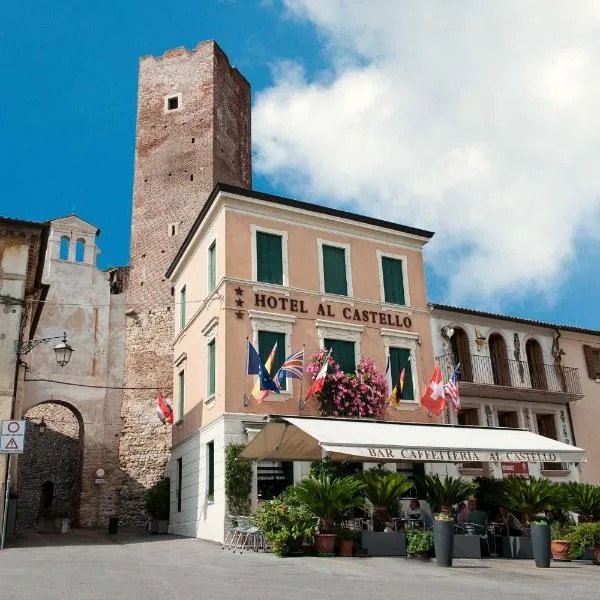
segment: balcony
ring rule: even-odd
[[[578,369],[550,364],[530,364],[526,361],[503,359],[498,360],[489,356],[469,354],[460,360],[461,365],[459,375],[459,391],[462,396],[473,396],[491,398],[558,403],[565,404],[582,398],[583,396]],[[454,355],[450,353],[437,358],[445,381],[452,375],[456,360]]]

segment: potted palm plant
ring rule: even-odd
[[[570,560],[569,553],[571,545],[567,538],[568,535],[576,525],[566,517],[565,519],[555,520],[551,523],[551,549],[552,559],[558,561],[566,561]]]
[[[569,509],[578,514],[578,521],[582,523],[600,521],[600,486],[596,486],[591,484],[571,482],[565,485],[566,493],[568,500]]]
[[[327,475],[317,477],[310,477],[299,483],[296,487],[296,496],[304,504],[319,518],[319,532],[314,535],[316,552],[322,554],[330,554],[334,551],[336,536],[336,529],[342,522],[349,511],[363,504],[362,492],[364,484],[352,476],[334,479]]]
[[[550,566],[551,554],[551,538],[550,527],[547,521],[532,521],[535,515],[563,507],[567,504],[568,500],[565,492],[565,488],[543,478],[534,478],[526,479],[516,476],[512,476],[505,479],[502,483],[504,504],[513,511],[518,511],[523,515],[526,527],[529,526],[531,549],[537,567],[546,568]]]
[[[151,518],[150,521],[150,533],[163,534],[168,533],[168,529],[170,508],[170,481],[168,477],[159,481],[146,491],[145,501],[146,509]]]

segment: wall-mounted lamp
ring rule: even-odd
[[[54,348],[57,364],[63,367],[69,363],[73,349],[67,342],[66,331],[62,336],[52,337],[35,340],[29,340],[16,343],[15,348],[17,357],[27,354],[40,344],[45,344],[52,340],[60,339],[61,341]]]

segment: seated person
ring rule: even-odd
[[[465,522],[467,522],[471,512],[465,502],[459,504],[458,508],[457,519],[457,523],[460,527],[464,527]]]
[[[465,522],[475,524],[481,527],[486,530],[488,525],[488,516],[486,512],[477,508],[477,502],[475,498],[468,499],[468,509],[470,510],[470,514]]]
[[[524,532],[523,526],[519,520],[510,512],[506,508],[502,507],[499,510],[499,514],[502,521],[504,525],[505,530],[509,536],[522,536]]]
[[[426,507],[421,505],[420,501],[414,498],[410,500],[409,510],[408,513],[409,519],[417,519],[422,521],[426,529],[430,528],[433,524],[433,520],[430,512]]]

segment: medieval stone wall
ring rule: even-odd
[[[251,185],[250,129],[250,86],[213,41],[200,43],[192,52],[181,48],[167,52],[161,57],[143,57],[140,62],[130,264],[127,292],[128,309],[125,369],[125,386],[131,388],[161,388],[167,400],[172,403],[174,300],[165,273],[206,199],[218,181],[247,187]],[[171,429],[158,421],[155,410],[157,389],[129,389],[123,394],[120,463],[123,478],[119,511],[123,525],[142,525],[144,520],[143,491],[163,476],[171,442]],[[178,96],[178,109],[167,111],[167,99]]]

